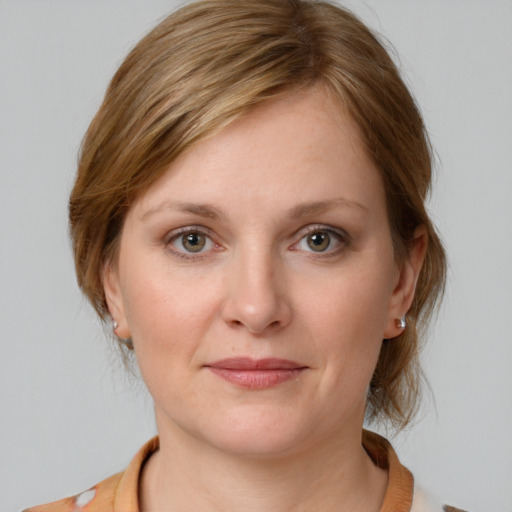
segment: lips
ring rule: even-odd
[[[272,387],[298,377],[307,367],[293,361],[283,359],[271,358],[257,360],[249,358],[228,358],[204,366],[214,374],[235,385],[249,389],[263,389]]]

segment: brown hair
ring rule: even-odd
[[[350,12],[324,1],[300,0],[204,0],[184,7],[165,19],[134,47],[113,77],[102,104],[84,137],[75,185],[70,198],[69,214],[78,283],[102,319],[109,317],[102,282],[102,270],[105,262],[114,259],[125,215],[136,198],[162,175],[168,165],[193,144],[216,133],[228,124],[262,102],[321,82],[351,114],[359,126],[367,149],[383,176],[394,246],[398,261],[405,256],[415,228],[424,225],[428,234],[427,255],[419,277],[415,299],[408,313],[408,328],[396,339],[384,342],[368,395],[367,414],[370,419],[388,418],[396,427],[404,427],[414,415],[418,402],[421,373],[418,363],[420,339],[444,286],[446,266],[443,248],[425,209],[425,201],[430,187],[432,162],[430,145],[421,116],[395,65],[375,35]]]

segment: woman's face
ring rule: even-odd
[[[173,163],[166,172],[131,208],[124,223],[117,262],[106,269],[105,288],[112,317],[119,322],[118,336],[132,337],[141,374],[154,400],[159,431],[184,435],[229,452],[262,456],[291,453],[318,444],[336,442],[348,434],[359,435],[363,419],[367,389],[379,355],[382,339],[395,337],[401,332],[394,322],[406,313],[416,278],[410,264],[398,266],[394,258],[382,181],[376,168],[365,153],[355,123],[320,87],[261,106],[210,139],[201,142]]]

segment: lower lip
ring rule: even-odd
[[[208,367],[214,374],[229,382],[248,389],[262,389],[269,388],[290,380],[297,378],[305,368],[279,369],[264,370],[260,369],[254,370],[243,370]]]

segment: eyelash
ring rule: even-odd
[[[190,261],[204,258],[209,251],[219,249],[221,246],[215,242],[211,234],[210,230],[202,226],[189,226],[172,232],[166,237],[165,244],[169,251],[176,257]],[[291,245],[289,249],[295,251],[299,251],[299,245],[310,235],[317,233],[326,233],[331,237],[328,248],[323,251],[304,251],[317,258],[324,258],[335,257],[344,249],[350,245],[351,238],[345,231],[322,225],[311,225],[297,232],[296,236],[300,237],[298,241]],[[206,237],[206,244],[213,244],[212,248],[205,251],[201,250],[196,253],[184,250],[180,250],[174,247],[174,243],[188,234],[192,235],[197,234]],[[331,250],[329,246],[333,243],[333,239],[337,241],[340,246]]]

